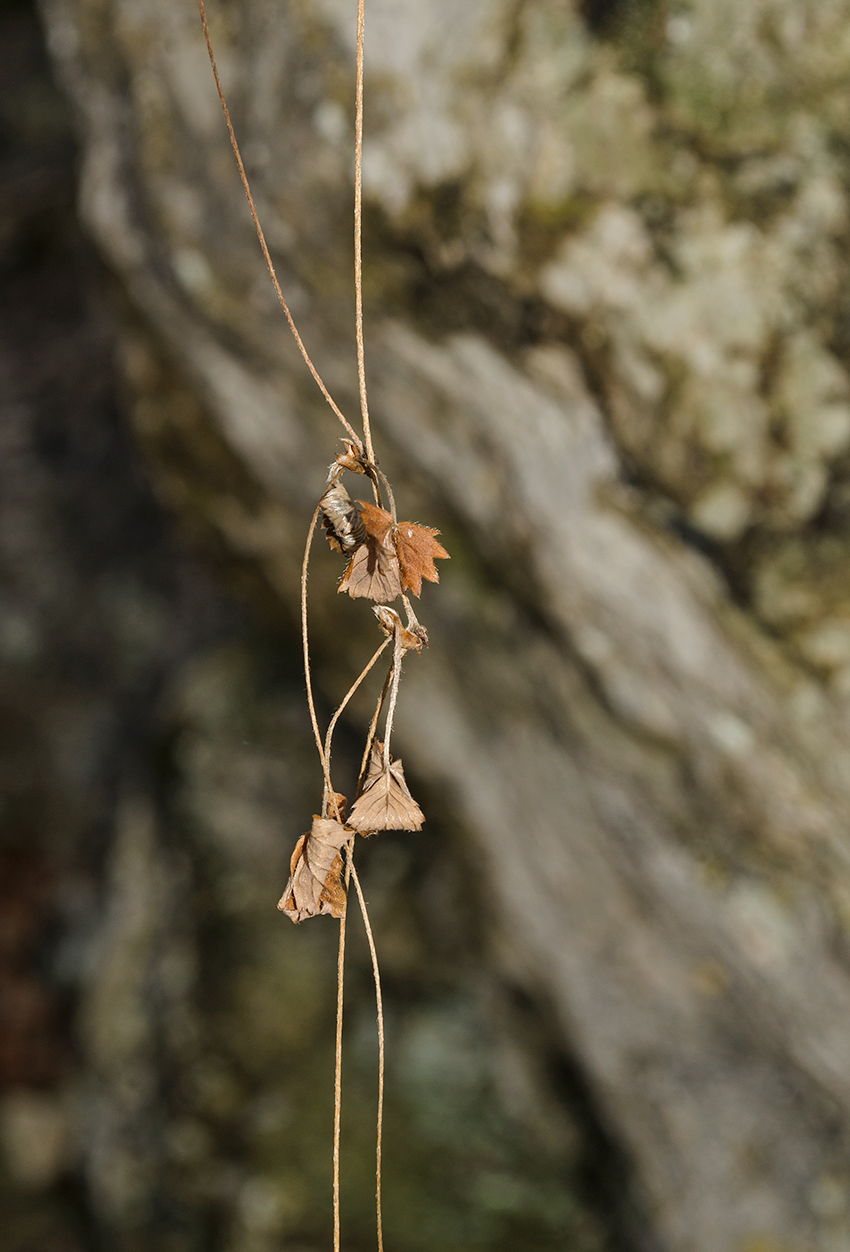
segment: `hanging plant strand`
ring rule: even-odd
[[[405,653],[428,647],[428,632],[418,621],[406,593],[420,596],[423,581],[439,582],[435,561],[449,556],[436,538],[440,531],[414,523],[398,521],[394,493],[375,458],[368,405],[363,326],[362,239],[362,156],[363,140],[365,0],[357,0],[355,120],[354,243],[355,331],[362,439],[332,397],[308,353],[283,295],[255,204],[221,82],[203,0],[198,2],[206,45],[229,136],[263,256],[284,315],[309,372],[345,431],[344,450],[336,456],[308,527],[301,576],[301,626],[307,700],[323,779],[321,813],[313,815],[310,830],[298,839],[291,858],[289,879],[277,907],[296,923],[325,913],[339,920],[334,1097],[333,1164],[334,1252],[340,1252],[340,1136],[342,1101],[341,1076],[345,942],[349,887],[353,878],[371,956],[377,1008],[379,1057],[376,1165],[376,1213],[378,1252],[383,1252],[381,1164],[384,1087],[384,1032],[382,992],[376,945],[354,859],[355,838],[385,830],[420,831],[425,817],[409,790],[400,759],[392,759],[391,738]],[[355,599],[371,599],[377,626],[384,638],[333,714],[323,738],[313,696],[307,613],[307,580],[313,539],[319,520],[330,547],[345,558],[338,589]],[[356,793],[346,818],[346,797],[334,790],[331,774],[332,737],[343,711],[391,643],[392,658],[367,731]],[[365,476],[372,486],[373,502],[352,498],[342,480],[345,473]],[[400,600],[406,622],[390,603]],[[383,740],[377,737],[383,715]]]

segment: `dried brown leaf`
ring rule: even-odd
[[[339,918],[345,912],[346,893],[340,879],[343,863],[340,850],[352,836],[352,832],[335,820],[314,815],[311,831],[301,837],[297,843],[291,859],[291,876],[277,907],[297,923],[314,915],[327,914]]]
[[[383,745],[376,740],[372,749],[364,790],[353,806],[348,820],[349,824],[360,833],[367,834],[381,830],[398,830],[419,831],[424,821],[424,815],[407,787],[401,760],[392,761],[387,771],[383,765]]]
[[[370,502],[357,500],[365,529],[378,543],[382,543],[393,524],[392,514]]]
[[[347,592],[353,598],[370,598],[378,602],[386,602],[397,598],[402,593],[401,574],[398,560],[389,529],[387,529],[383,542],[378,542],[370,533],[366,543],[357,549],[343,576],[338,588],[338,592]]]
[[[324,493],[319,503],[322,514],[322,525],[331,548],[340,552],[350,554],[366,541],[367,535],[360,513],[359,505],[352,499],[343,485],[337,482],[332,484]]]
[[[418,597],[421,593],[422,579],[434,582],[439,582],[439,575],[434,564],[434,559],[450,559],[449,555],[435,537],[440,531],[408,522],[401,522],[393,528],[393,535],[402,574],[402,584]]]
[[[389,638],[393,638],[396,628],[400,628],[402,653],[412,649],[418,651],[428,646],[428,632],[421,624],[416,623],[411,630],[402,625],[400,617],[396,611],[386,605],[374,605],[373,609],[383,632]]]

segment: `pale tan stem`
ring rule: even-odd
[[[383,1252],[382,1211],[382,1131],[384,1098],[385,1044],[384,1019],[380,974],[376,948],[365,900],[358,875],[352,861],[350,866],[357,893],[368,941],[371,956],[376,997],[379,1053],[377,1127],[376,1160],[376,1211],[378,1252]]]
[[[375,461],[371,435],[366,384],[363,330],[362,265],[362,171],[363,115],[364,41],[365,15],[365,0],[358,0],[356,66],[355,167],[354,245],[357,355],[361,410],[367,456],[370,463]]]
[[[325,801],[323,801],[323,815],[326,815],[326,804],[329,799],[336,820],[342,820],[332,783],[317,718],[313,693],[309,649],[307,606],[307,583],[309,559],[313,536],[321,509],[318,505],[312,517],[308,532],[302,564],[301,581],[301,616],[303,657],[308,705],[315,739],[323,771],[325,787]]]
[[[340,928],[338,953],[334,1093],[333,1181],[334,1252],[340,1252],[340,1146],[342,1087],[342,1044],[344,985],[344,967],[348,888],[353,867],[353,838],[347,846],[346,895],[346,905],[340,920]]]
[[[367,772],[371,751],[384,701],[394,672],[392,666],[386,676],[367,735],[366,743],[361,763],[356,792],[356,797],[359,798]]]
[[[238,165],[240,176],[265,261],[279,301],[299,350],[309,370],[330,407],[357,446],[362,448],[362,442],[335,402],[310,358],[282,292],[259,218],[224,94],[214,53],[203,0],[198,0],[199,7],[208,53],[234,154]],[[367,441],[367,449],[372,446]],[[369,460],[373,459],[369,450]]]
[[[394,525],[398,523],[396,507],[394,496],[391,486],[387,478],[380,469],[375,466],[376,471],[386,490]]]
[[[375,502],[379,507],[383,507],[383,501],[381,496],[380,485],[378,479],[379,476],[384,479],[385,484],[388,481],[376,465],[372,465],[369,469],[368,474],[373,490]]]
[[[376,651],[366,666],[352,685],[333,715],[326,734],[324,750],[328,773],[330,772],[332,736],[338,721],[342,713],[362,682],[374,666],[391,641],[386,638]]]
[[[400,679],[402,655],[401,634],[401,623],[397,620],[394,629],[394,649],[392,679],[392,684],[385,728],[385,734],[383,756],[384,771],[389,771],[391,758],[390,746],[393,722],[397,699]]]

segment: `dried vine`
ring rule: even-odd
[[[419,831],[425,818],[406,784],[401,760],[392,758],[391,737],[405,653],[428,647],[428,633],[418,621],[406,592],[419,597],[423,580],[439,582],[435,560],[449,557],[437,539],[438,530],[398,520],[394,494],[375,457],[368,408],[363,328],[362,271],[362,178],[365,0],[357,0],[354,215],[355,333],[363,439],[355,430],[329,392],[307,352],[282,291],[258,215],[220,79],[203,0],[198,1],[207,49],[234,154],[266,265],[289,326],[310,373],[346,432],[343,451],[336,456],[308,528],[301,574],[301,623],[307,698],[323,779],[321,813],[313,816],[311,829],[298,840],[291,858],[290,876],[277,907],[296,922],[325,913],[339,920],[333,1157],[334,1252],[340,1252],[340,1153],[343,986],[348,892],[353,878],[370,949],[377,1005],[379,1054],[376,1166],[376,1208],[378,1251],[383,1252],[381,1166],[384,1083],[384,1033],[381,982],[376,947],[364,897],[354,864],[355,838],[386,830]],[[312,544],[319,518],[330,547],[348,559],[337,589],[356,599],[369,599],[384,640],[356,678],[332,716],[323,738],[313,696],[308,630],[307,581]],[[333,733],[346,706],[392,642],[392,658],[368,729],[353,803],[346,817],[347,798],[333,788],[331,771]],[[373,502],[353,499],[341,481],[346,473],[364,476],[372,485]],[[390,604],[400,599],[406,622]],[[383,713],[383,740],[377,737]],[[383,492],[390,509],[383,508]]]

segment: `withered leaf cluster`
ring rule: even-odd
[[[364,787],[346,822],[314,815],[311,830],[298,840],[291,859],[290,877],[278,905],[295,923],[324,913],[339,918],[345,912],[346,892],[341,880],[343,866],[342,849],[359,834],[365,835],[388,830],[420,831],[424,822],[424,815],[411,794],[405,779],[401,760],[397,759],[385,766],[383,758],[383,744],[376,740],[373,745]],[[338,809],[341,816],[344,797],[337,795]]]
[[[394,523],[390,513],[378,506],[365,501],[353,501],[342,485],[335,481],[322,498],[323,527],[333,549],[352,555],[338,589],[354,598],[369,598],[381,604],[397,598],[407,589],[419,598],[423,580],[439,582],[435,559],[449,559],[449,555],[437,540],[438,530],[410,522]]]
[[[323,913],[339,918],[345,915],[347,888],[342,879],[346,855],[350,857],[355,837],[388,830],[420,831],[425,818],[407,786],[401,760],[384,753],[384,744],[373,737],[386,693],[390,691],[385,734],[389,737],[404,653],[412,650],[418,652],[428,644],[428,635],[404,598],[408,619],[406,626],[388,602],[404,596],[406,590],[419,597],[423,580],[439,582],[435,561],[449,556],[436,538],[440,531],[408,522],[394,522],[392,513],[367,501],[353,500],[339,479],[342,471],[369,474],[376,484],[378,469],[350,439],[330,470],[330,482],[319,503],[323,529],[332,549],[350,558],[338,588],[352,597],[375,600],[374,611],[383,634],[394,642],[393,663],[382,692],[370,734],[371,747],[365,774],[358,786],[358,794],[347,820],[344,815],[344,797],[330,792],[330,779],[326,765],[326,800],[323,815],[314,815],[311,830],[300,838],[291,857],[290,877],[278,906],[295,923]],[[306,561],[301,594],[306,584]]]

